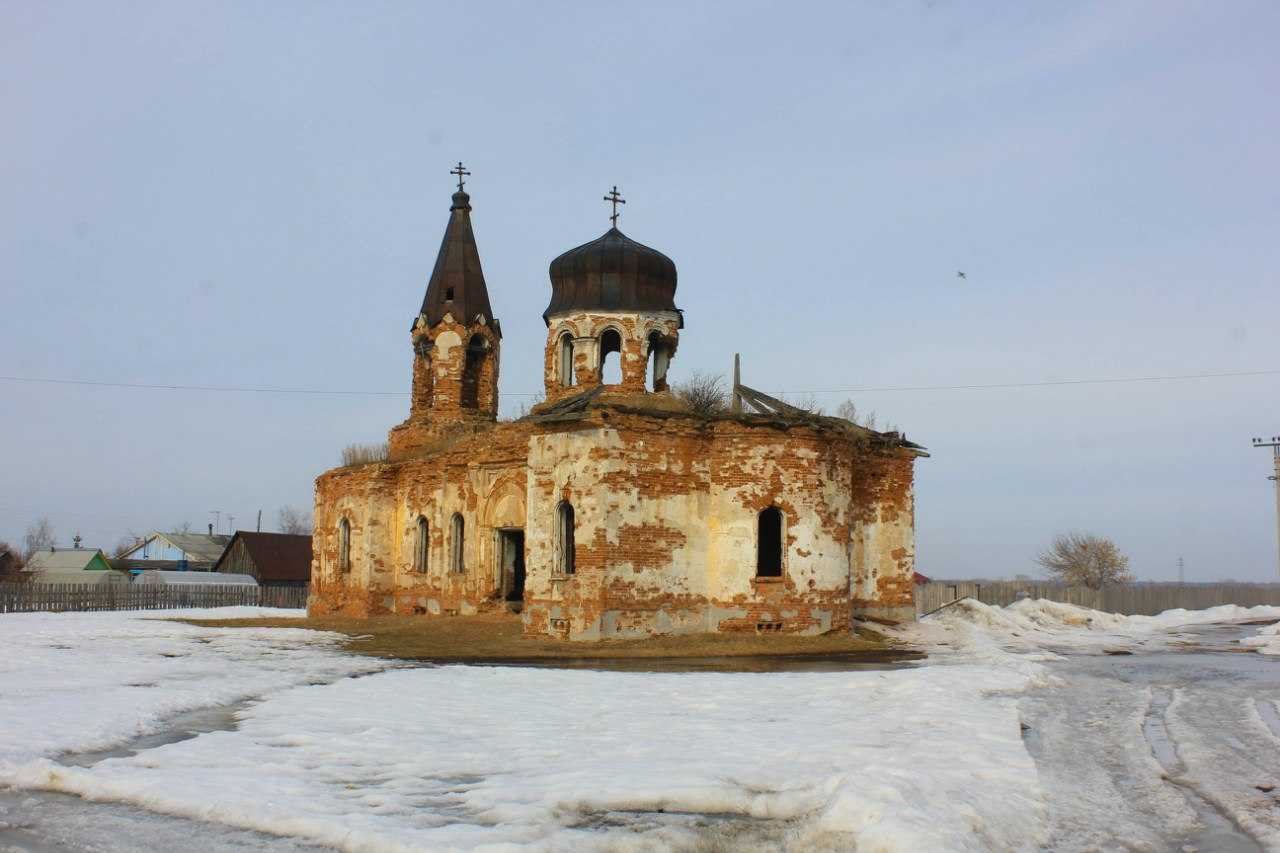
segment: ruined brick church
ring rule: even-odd
[[[668,390],[668,375],[685,321],[675,302],[677,271],[673,260],[618,231],[615,187],[613,228],[551,261],[543,368],[546,399],[517,420],[497,421],[502,332],[483,274],[460,163],[458,188],[420,310],[412,320],[412,394],[408,419],[390,430],[387,459],[333,469],[316,478],[311,614],[421,614],[425,619],[504,608],[520,613],[525,636],[585,640],[703,632],[786,632],[810,634],[849,629],[858,615],[911,619],[914,546],[913,463],[924,451],[901,436],[795,409],[734,382],[733,405],[723,411],[696,411]]]

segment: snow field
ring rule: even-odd
[[[385,663],[343,654],[338,647],[340,636],[296,629],[244,629],[223,632],[163,620],[172,617],[236,618],[297,615],[302,612],[253,608],[224,608],[216,610],[6,614],[0,617],[0,703],[0,779],[14,767],[37,756],[52,757],[64,752],[103,749],[161,729],[166,718],[181,712],[229,704],[300,684],[332,680],[385,667]]]
[[[758,826],[797,849],[923,850],[1034,849],[1043,832],[1046,808],[1032,761],[1021,743],[1016,699],[1032,682],[1025,667],[967,664],[876,672],[751,674],[601,672],[503,667],[449,667],[393,670],[358,679],[344,678],[385,664],[339,653],[332,636],[288,629],[208,630],[121,613],[46,614],[0,619],[0,639],[13,651],[0,666],[7,687],[0,698],[0,785],[60,791],[248,829],[304,838],[350,851],[500,848],[634,850],[700,848],[728,836],[745,849]],[[101,748],[162,727],[164,718],[178,711],[232,702],[248,696],[263,697],[238,714],[239,726],[79,768],[56,760],[65,751]]]

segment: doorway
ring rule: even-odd
[[[523,529],[500,529],[498,533],[499,541],[500,592],[504,600],[510,604],[520,604],[524,599],[525,576],[524,535]]]

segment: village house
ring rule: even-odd
[[[668,377],[685,323],[675,300],[677,267],[666,255],[626,237],[614,224],[604,235],[552,260],[543,367],[545,400],[516,421],[497,422],[502,327],[494,315],[473,231],[471,201],[460,180],[425,297],[411,324],[412,392],[408,419],[390,430],[388,459],[329,470],[316,480],[314,550],[309,610],[313,615],[464,614],[506,607],[520,612],[524,634],[584,640],[698,632],[781,632],[809,634],[851,629],[855,616],[913,619],[914,530],[913,464],[925,452],[903,436],[801,411],[734,381],[732,408],[700,414],[669,391]]]
[[[267,532],[237,531],[211,570],[216,573],[230,573],[252,576],[260,585],[282,587],[306,587],[310,578],[312,559],[312,536]]]
[[[210,571],[225,549],[231,538],[227,535],[213,533],[211,524],[208,534],[181,531],[169,532],[154,532],[119,554],[111,561],[115,567],[136,574],[141,571]]]

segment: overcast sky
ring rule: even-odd
[[[313,479],[352,441],[377,441],[408,412],[409,334],[447,217],[455,161],[470,167],[474,224],[494,309],[504,329],[500,392],[507,412],[540,390],[548,261],[609,227],[603,193],[616,183],[627,200],[620,227],[675,259],[686,324],[671,375],[727,370],[739,350],[747,384],[836,406],[847,396],[931,450],[917,466],[918,568],[938,576],[1034,574],[1034,557],[1055,533],[1075,529],[1113,536],[1143,579],[1175,579],[1180,555],[1190,579],[1276,579],[1276,535],[1268,453],[1249,446],[1251,435],[1280,433],[1280,375],[980,390],[839,392],[851,388],[990,384],[1280,370],[1279,4],[1274,2],[922,3],[641,3],[0,3],[0,375],[29,378],[391,392],[376,396],[149,390],[0,381],[0,538],[18,539],[33,520],[47,514],[65,544],[78,529],[88,544],[110,548],[123,533],[211,523],[215,509],[251,530],[260,507],[269,530],[281,504],[310,505]]]

